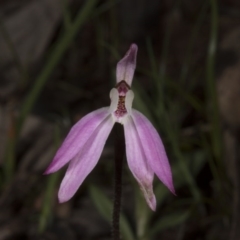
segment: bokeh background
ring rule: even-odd
[[[100,161],[71,200],[63,204],[58,203],[57,192],[66,168],[49,176],[42,175],[72,125],[87,113],[103,106],[109,105],[109,91],[115,84],[115,74],[116,64],[134,41],[139,47],[137,68],[133,84],[135,94],[134,107],[144,113],[159,131],[166,148],[173,171],[173,175],[177,196],[173,196],[159,180],[155,178],[154,187],[158,203],[156,212],[151,212],[147,205],[124,160],[121,226],[122,240],[240,240],[240,140],[239,136],[240,114],[240,2],[236,0],[90,0],[1,0],[0,5],[0,240],[42,239],[51,240],[91,240],[111,239],[111,221],[114,179],[113,136],[111,135],[104,149]]]

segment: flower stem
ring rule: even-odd
[[[114,144],[115,150],[115,175],[114,196],[114,203],[113,207],[112,224],[112,239],[115,240],[120,240],[119,220],[120,220],[121,201],[122,185],[122,164],[125,153],[125,145],[123,128],[121,124],[116,123],[114,127],[115,141],[115,146]]]

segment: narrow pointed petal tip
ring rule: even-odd
[[[156,199],[155,195],[153,191],[153,188],[152,184],[148,186],[144,186],[143,184],[140,184],[140,187],[144,195],[146,201],[148,205],[152,211],[156,211],[156,207],[157,203],[156,204]]]
[[[132,81],[134,74],[136,66],[136,60],[138,48],[136,44],[133,43],[123,58],[119,61],[117,65],[117,69],[116,73],[117,83],[123,80],[126,81],[129,86],[131,86]]]
[[[66,202],[71,199],[72,195],[70,198],[67,194],[60,193],[62,194],[58,194],[58,202],[61,203],[62,203]]]
[[[138,46],[134,43],[132,43],[130,47],[131,52],[137,52],[138,48]]]
[[[156,198],[154,194],[154,197],[150,199],[149,200],[148,204],[151,210],[155,212],[156,210]]]
[[[177,196],[173,183],[173,180],[171,180],[169,185],[167,186],[169,190],[170,190],[173,195]]]

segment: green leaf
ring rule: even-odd
[[[176,212],[169,214],[168,214],[164,216],[158,221],[157,221],[151,229],[149,236],[153,236],[154,235],[158,232],[162,231],[165,229],[177,226],[184,222],[189,218],[191,211],[189,210],[185,211],[182,211]]]

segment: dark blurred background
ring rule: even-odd
[[[87,113],[101,107],[109,105],[109,91],[115,84],[115,72],[116,64],[123,56],[133,42],[139,46],[138,61],[133,88],[135,94],[134,107],[145,114],[159,131],[165,145],[173,171],[173,175],[177,196],[172,196],[157,178],[154,184],[158,203],[157,211],[153,213],[148,208],[135,181],[130,174],[125,160],[123,176],[123,189],[121,230],[123,239],[128,240],[240,240],[240,150],[239,146],[240,110],[240,2],[236,0],[108,0],[104,1],[98,0],[0,0],[0,240],[41,239],[57,240],[65,239],[70,240],[111,239],[111,217],[113,194],[114,169],[112,135],[108,141],[98,165],[84,182],[78,192],[69,202],[58,204],[57,193],[65,169],[49,176],[43,175],[56,150],[73,124]]]

